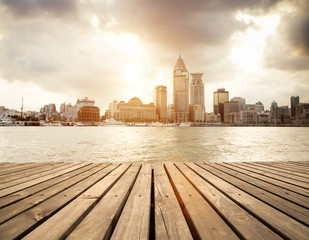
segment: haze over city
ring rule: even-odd
[[[289,105],[291,95],[300,95],[302,102],[309,102],[309,2],[304,0],[286,1],[178,1],[144,1],[140,0],[112,1],[36,0],[30,1],[16,0],[2,0],[0,6],[0,103],[9,108],[20,109],[22,96],[25,110],[37,110],[47,103],[76,102],[77,97],[87,96],[96,100],[96,105],[105,110],[114,99],[127,101],[135,95],[146,103],[153,102],[153,88],[157,85],[167,85],[168,103],[173,103],[173,68],[180,53],[189,72],[199,72],[204,73],[206,112],[213,112],[213,92],[222,86],[230,92],[230,97],[239,96],[246,98],[246,103],[254,103],[261,100],[267,110],[274,99],[280,105]]]

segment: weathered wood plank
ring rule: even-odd
[[[32,207],[9,220],[0,225],[0,239],[9,239],[20,238],[32,230],[39,224],[43,222],[49,217],[53,215],[97,182],[109,174],[119,166],[118,164],[114,164],[107,167],[102,166],[97,169],[93,169],[86,173],[82,174],[85,177],[76,182],[73,185],[62,191],[54,195],[43,202]],[[123,164],[122,167],[127,164]]]
[[[13,186],[41,177],[48,175],[48,174],[56,172],[74,165],[79,165],[79,163],[74,163],[76,164],[69,164],[71,165],[65,164],[59,164],[55,165],[49,164],[51,165],[46,166],[46,168],[38,169],[35,170],[37,171],[32,171],[22,174],[24,175],[18,176],[10,176],[12,177],[6,179],[1,183],[0,184],[0,190]]]
[[[266,162],[262,162],[259,164],[258,165],[265,168],[266,169],[270,169],[275,172],[280,172],[280,174],[285,174],[289,176],[295,176],[299,178],[305,180],[303,181],[309,182],[309,175],[307,174],[299,173],[289,170],[281,168],[278,165],[277,167],[272,164],[267,164]],[[254,164],[256,164],[255,162]]]
[[[156,164],[153,166],[154,170],[154,182],[155,204],[155,233],[156,239],[171,239],[188,240],[193,239],[181,209],[171,185],[162,164]]]
[[[115,240],[120,239],[148,239],[149,237],[150,216],[151,202],[151,191],[152,171],[151,164],[143,164],[139,174],[131,192],[118,221],[111,238]]]
[[[275,233],[250,214],[213,186],[198,175],[182,163],[177,164],[177,166],[192,183],[198,190],[206,200],[210,202],[216,210],[218,212],[223,216],[244,239],[262,239],[260,240],[269,239],[283,239]]]
[[[68,168],[66,173],[63,174],[51,179],[49,179],[31,187],[23,189],[19,191],[8,195],[4,197],[0,198],[0,208],[2,208],[5,206],[17,201],[25,198],[39,192],[42,196],[46,196],[46,192],[42,192],[40,191],[42,191],[52,186],[70,179],[71,181],[75,180],[78,181],[74,177],[78,175],[87,171],[96,166],[95,164],[91,164],[87,165],[76,165],[73,167]],[[57,185],[58,190],[61,190],[61,185]],[[36,201],[42,201],[37,199]]]
[[[250,167],[251,168],[257,169],[257,170],[269,173],[269,174],[273,174],[275,176],[285,177],[285,178],[298,181],[305,183],[309,185],[309,179],[307,178],[306,178],[291,174],[283,173],[277,170],[274,170],[265,165],[252,163],[253,164],[247,163],[243,163],[246,165]]]
[[[36,164],[34,163],[5,163],[1,162],[0,165],[0,175],[2,178],[2,173],[5,172],[12,172],[17,169],[23,167],[27,165]]]
[[[276,165],[280,168],[282,168],[294,171],[295,172],[306,174],[308,174],[308,170],[307,168],[303,168],[303,166],[299,166],[295,165],[295,162],[294,164],[289,162],[285,162],[281,164],[279,163],[275,163],[275,165]]]
[[[38,167],[43,166],[49,163],[26,163],[28,164],[23,164],[16,166],[12,166],[12,168],[8,168],[1,171],[0,172],[1,178],[4,175],[6,175],[14,173],[18,174],[19,172],[24,171],[30,169],[34,169]]]
[[[130,166],[124,166],[127,168],[119,168],[114,171],[98,182],[77,198],[74,200],[45,222],[27,235],[24,239],[62,239],[68,235],[76,226],[88,213],[97,203],[110,189],[122,176],[129,167]],[[134,173],[135,170],[136,174],[140,166],[131,167],[130,171]],[[121,179],[118,183],[121,184]]]
[[[49,179],[51,179],[60,175],[61,175],[67,171],[65,170],[63,170],[56,173],[54,173],[31,180],[27,182],[16,185],[0,190],[0,197],[4,197],[5,196],[16,192],[21,190],[38,184]],[[81,166],[87,165],[90,163],[81,163],[80,167]]]
[[[238,237],[232,230],[224,221],[205,200],[188,181],[179,171],[173,164],[166,164],[166,169],[175,191],[182,208],[184,212],[192,234],[194,238],[203,239],[239,239]]]
[[[239,179],[244,181],[257,187],[260,188],[285,199],[293,202],[308,209],[309,209],[309,198],[284,188],[279,187],[281,186],[271,184],[271,183],[263,181],[245,174],[240,171],[238,171],[239,169],[233,165],[227,164],[217,164],[213,165],[210,166],[212,166],[219,170],[231,175],[231,176],[239,178]]]
[[[257,179],[271,183],[271,184],[279,186],[279,187],[287,189],[294,192],[298,193],[307,197],[309,197],[309,191],[308,189],[301,186],[297,186],[286,181],[284,181],[279,178],[273,178],[266,175],[268,174],[263,174],[263,171],[261,171],[253,170],[247,167],[243,167],[242,165],[238,165],[234,163],[229,163],[227,164],[232,165],[238,168],[239,169],[238,171],[253,177]]]
[[[244,163],[238,163],[236,166],[242,169],[246,170],[255,174],[255,173],[269,178],[271,181],[276,180],[293,185],[294,185],[297,187],[303,188],[308,190],[309,188],[309,184],[305,182],[292,179],[285,176],[281,176],[276,174],[270,173],[266,171],[253,167],[250,166],[250,163],[249,165]],[[307,191],[308,195],[309,197],[309,191]],[[236,165],[232,163],[231,164],[235,166]],[[266,179],[268,178],[264,178],[262,179]]]
[[[190,167],[206,180],[214,185],[218,189],[227,196],[232,199],[236,202],[243,208],[251,214],[257,218],[282,237],[292,239],[308,239],[309,233],[309,228],[290,217],[277,210],[234,186],[227,182],[219,178],[203,168],[205,164],[199,165],[199,166],[193,163],[186,163]]]
[[[49,188],[31,196],[13,204],[0,209],[0,224],[15,216],[24,211],[34,206],[35,206],[51,197],[66,189],[70,187],[94,173],[102,168],[99,164],[95,167],[90,169],[86,173],[72,178],[59,184],[53,186]]]
[[[140,167],[140,164],[134,164],[134,166],[125,173],[122,177],[111,189],[98,203],[92,210],[81,222],[69,235],[66,239],[94,239],[109,239],[116,224],[133,186],[138,175]]]
[[[254,196],[258,199],[262,201],[283,212],[291,217],[296,219],[301,222],[309,226],[309,210],[280,197],[257,187],[254,185],[255,181],[253,179],[253,183],[247,182],[239,178],[237,178],[232,174],[228,174],[213,167],[208,164],[202,167],[211,172],[218,177],[219,177],[232,184],[242,190]]]

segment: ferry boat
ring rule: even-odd
[[[191,122],[184,122],[180,123],[179,127],[190,127],[191,126]]]

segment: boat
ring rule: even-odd
[[[124,122],[118,121],[117,121],[113,118],[105,120],[104,125],[109,126],[126,126],[122,123]]]
[[[179,127],[190,127],[191,126],[191,122],[184,122],[180,123]]]

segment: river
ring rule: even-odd
[[[309,128],[301,127],[191,127],[184,128],[178,127],[0,127],[0,162],[35,162],[66,161],[115,162],[138,161],[156,162],[195,161],[215,162],[258,161],[309,161]]]

